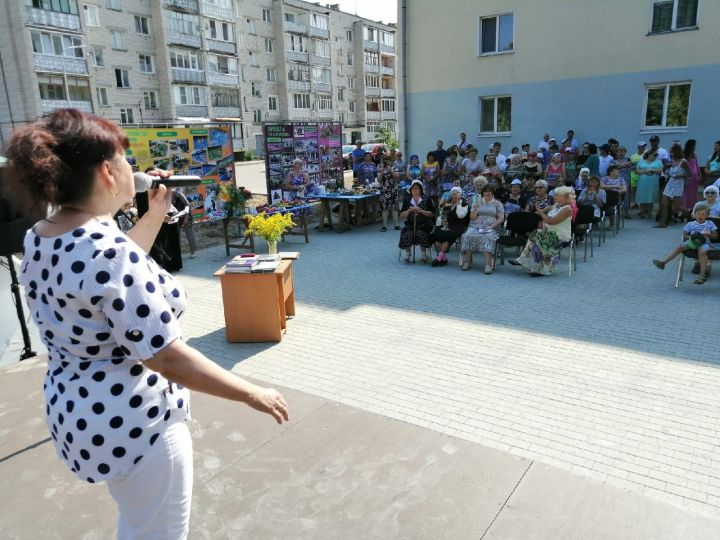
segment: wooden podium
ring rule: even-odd
[[[224,266],[212,275],[220,278],[221,282],[227,341],[232,342],[256,342],[281,341],[283,331],[286,327],[286,317],[295,315],[295,310],[292,265],[292,260],[282,260],[275,272],[259,273],[226,273]]]

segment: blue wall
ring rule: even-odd
[[[673,140],[695,138],[698,142],[698,159],[703,165],[714,144],[720,137],[720,64],[693,67],[588,78],[560,80],[499,86],[479,86],[475,88],[432,92],[408,93],[407,154],[416,153],[424,155],[427,150],[434,148],[436,139],[443,139],[447,147],[457,142],[460,131],[466,132],[468,141],[482,150],[496,140],[502,142],[505,155],[514,147],[526,142],[534,149],[545,131],[560,142],[564,138],[568,129],[575,129],[577,142],[591,141],[599,144],[614,136],[633,154],[637,140],[646,140],[655,132],[660,138],[662,147],[668,148]],[[688,126],[686,130],[668,132],[642,131],[645,91],[645,84],[661,83],[692,80]],[[508,137],[486,136],[479,137],[479,96],[512,95],[512,135]]]

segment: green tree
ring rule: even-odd
[[[376,137],[376,141],[383,144],[387,145],[391,148],[395,149],[399,148],[399,143],[392,132],[388,129],[384,127],[379,127]]]

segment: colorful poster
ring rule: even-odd
[[[301,159],[303,163],[303,170],[308,174],[310,182],[308,193],[310,197],[324,192],[327,181],[342,185],[343,178],[342,155],[342,128],[340,123],[295,122],[279,124],[265,124],[264,129],[266,170],[269,203],[273,204],[283,199],[283,185],[295,159]]]
[[[177,174],[201,176],[203,182],[196,188],[184,188],[183,190],[190,203],[194,219],[198,221],[224,216],[223,202],[218,199],[221,182],[235,182],[234,158],[230,126],[220,126],[189,128],[154,128],[124,129],[130,140],[130,146],[126,155],[135,157],[140,171],[153,167],[174,171]]]

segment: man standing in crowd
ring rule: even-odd
[[[362,141],[360,140],[355,141],[356,147],[351,153],[353,174],[353,178],[358,178],[360,170],[362,169],[362,166],[366,152],[362,148]]]
[[[575,137],[575,133],[572,129],[567,131],[567,135],[565,140],[563,141],[561,146],[564,148],[569,147],[573,147],[576,151],[578,148],[578,143]]]
[[[538,149],[547,150],[549,150],[550,142],[550,137],[549,133],[544,133],[543,138],[538,144]]]
[[[442,169],[445,161],[448,155],[448,151],[443,148],[445,142],[439,139],[436,144],[437,146],[433,152],[435,156],[436,160],[439,164],[440,169]]]
[[[466,133],[462,132],[460,134],[460,139],[458,143],[457,144],[458,150],[467,150],[468,144],[466,140]]]
[[[612,163],[613,159],[612,155],[610,153],[612,147],[608,144],[604,144],[599,147],[600,152],[599,161],[599,174],[601,178],[606,176],[608,167]]]

